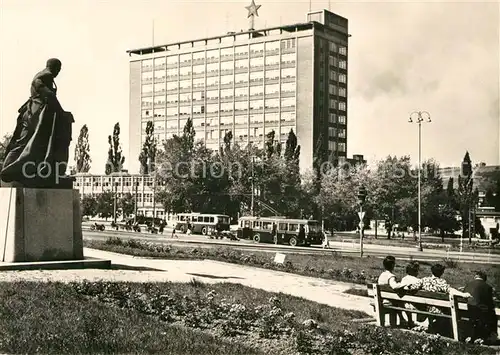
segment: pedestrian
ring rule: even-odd
[[[480,338],[486,343],[497,339],[497,317],[495,311],[495,306],[493,298],[493,288],[486,282],[487,276],[485,272],[481,271],[476,271],[474,279],[465,287],[465,291],[473,295],[468,300],[469,324],[469,329],[472,342]]]

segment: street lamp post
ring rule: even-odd
[[[418,245],[417,247],[419,251],[423,251],[422,245],[421,232],[421,124],[425,121],[431,123],[431,118],[430,114],[426,111],[416,111],[411,113],[409,119],[409,123],[418,123]],[[413,119],[416,118],[416,120]]]
[[[114,181],[113,182],[114,191],[113,212],[113,218],[114,224],[116,227],[117,217],[117,190],[118,182]]]
[[[134,224],[135,224],[137,220],[138,202],[138,192],[139,180],[137,179],[133,184],[135,189],[135,193],[134,197],[135,203],[134,220]]]
[[[254,157],[252,157],[251,166],[251,205],[251,216],[254,216],[254,193],[255,195],[254,186]]]
[[[363,236],[364,238],[363,231],[364,225],[363,221],[364,215],[363,209],[363,205],[365,201],[367,193],[365,187],[361,186],[358,193],[358,197],[360,208],[358,215],[360,219],[359,227],[360,231],[360,257],[363,257]]]

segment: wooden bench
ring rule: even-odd
[[[367,287],[369,296],[373,297],[373,304],[375,311],[376,325],[384,327],[386,315],[389,315],[389,324],[392,328],[397,325],[397,313],[406,312],[406,314],[420,314],[436,318],[442,318],[451,319],[453,339],[460,340],[462,335],[460,331],[468,320],[468,314],[467,299],[456,295],[423,291],[405,291],[397,292],[386,285],[381,286],[377,284],[368,284]],[[409,303],[417,306],[435,306],[449,311],[444,314],[438,314],[416,309],[408,309],[404,307],[404,303]],[[495,308],[497,319],[500,319],[500,308]],[[383,301],[388,301],[392,304],[390,304]]]

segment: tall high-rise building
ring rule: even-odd
[[[348,19],[325,10],[307,13],[307,22],[244,32],[232,32],[220,36],[180,42],[145,48],[128,50],[130,57],[130,148],[129,157],[131,171],[137,171],[139,167],[138,158],[145,135],[147,121],[154,121],[155,133],[160,141],[181,133],[188,118],[192,118],[197,139],[202,138],[208,148],[219,149],[226,133],[232,131],[234,141],[244,146],[250,143],[263,146],[268,133],[274,130],[276,139],[284,144],[291,129],[296,133],[301,149],[301,171],[312,167],[315,153],[321,152],[322,159],[345,160],[347,149],[347,107]]]

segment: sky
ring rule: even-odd
[[[434,158],[443,166],[457,166],[468,149],[473,161],[495,165],[500,164],[500,56],[500,2],[434,2],[284,1],[256,0],[262,6],[255,21],[256,29],[306,21],[306,12],[325,8],[349,19],[349,31],[352,35],[349,44],[348,103],[348,155],[363,154],[370,162],[388,155],[410,155],[415,163],[418,156],[418,125],[408,123],[409,114],[415,110],[428,111],[433,121],[422,125],[422,159]],[[115,123],[120,122],[122,143],[126,161],[138,158],[128,156],[128,137],[129,59],[126,50],[224,34],[228,31],[248,30],[247,7],[251,1],[89,0],[0,0],[0,136],[14,130],[18,108],[28,99],[31,80],[51,56],[61,59],[64,68],[56,79],[59,99],[64,109],[74,113],[73,142],[77,140],[81,126],[87,123],[89,130],[93,173],[103,173],[108,149],[107,136],[111,134]]]

